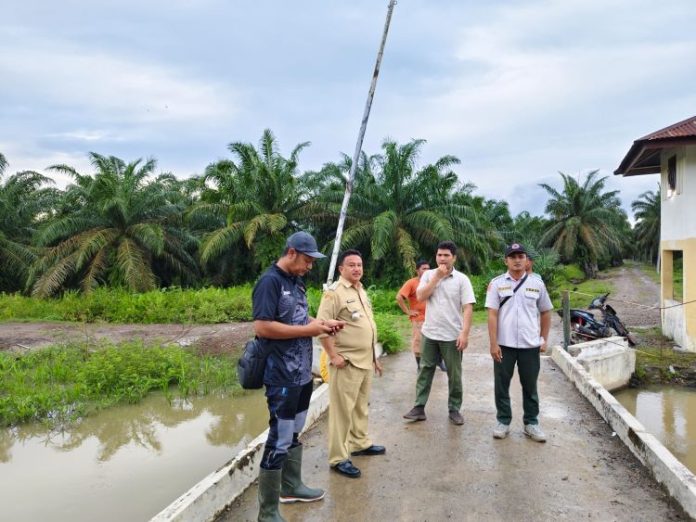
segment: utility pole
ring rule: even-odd
[[[334,245],[326,285],[330,284],[333,280],[338,255],[340,248],[349,201],[352,193],[355,175],[359,160],[370,111],[372,102],[374,95],[387,36],[394,7],[397,3],[396,0],[390,0],[382,38],[364,111],[361,125],[346,185],[346,188],[339,217]]]

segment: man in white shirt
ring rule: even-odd
[[[452,241],[445,241],[438,244],[436,255],[437,268],[424,273],[417,289],[417,299],[427,303],[424,323],[422,328],[421,365],[417,380],[415,406],[403,417],[410,420],[419,421],[426,420],[425,408],[429,395],[435,370],[439,356],[445,362],[447,369],[449,393],[448,401],[449,419],[454,425],[462,425],[464,421],[460,411],[463,399],[461,370],[462,360],[462,353],[467,347],[475,298],[472,286],[468,277],[454,268],[457,247]]]
[[[538,423],[539,405],[537,382],[540,366],[540,353],[545,351],[550,328],[552,304],[542,278],[527,274],[527,252],[520,243],[513,243],[505,250],[505,263],[508,269],[506,273],[493,279],[488,286],[485,305],[488,310],[488,326],[490,342],[490,352],[494,362],[495,396],[497,415],[497,424],[493,431],[494,438],[503,439],[509,434],[512,417],[509,388],[516,364],[523,392],[524,434],[538,442],[545,442],[546,438]]]

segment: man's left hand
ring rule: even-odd
[[[376,375],[380,377],[382,376],[383,372],[383,368],[380,361],[376,359],[375,360],[373,364],[374,364],[374,370]]]
[[[460,333],[456,341],[456,347],[458,351],[463,352],[468,346],[468,335],[464,333]]]
[[[545,353],[547,348],[547,341],[542,336],[542,342],[540,346],[540,353]]]

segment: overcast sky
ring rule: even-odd
[[[300,156],[300,170],[318,169],[325,162],[338,160],[342,151],[352,156],[389,0],[173,0],[63,1],[5,0],[0,19],[0,150],[10,163],[9,173],[67,162],[83,173],[92,172],[85,155],[90,151],[132,160],[154,156],[161,171],[184,177],[201,173],[209,162],[230,157],[227,146],[233,140],[257,143],[264,128],[272,128],[285,155],[299,142],[312,141]],[[696,2],[692,0],[400,0],[395,9],[363,150],[375,154],[386,136],[403,143],[413,138],[427,139],[420,165],[451,153],[462,160],[457,170],[462,181],[473,182],[485,197],[508,200],[512,211],[542,214],[547,194],[537,184],[561,185],[558,171],[580,176],[595,168],[611,178],[609,188],[620,189],[625,209],[643,191],[657,188],[658,175],[624,178],[612,176],[634,139],[696,114]]]

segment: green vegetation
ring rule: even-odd
[[[589,173],[582,184],[573,177],[561,173],[564,186],[561,192],[545,183],[540,185],[550,194],[545,210],[551,217],[549,225],[540,240],[541,245],[552,246],[561,256],[562,261],[566,263],[578,262],[587,277],[595,277],[600,265],[615,261],[622,262],[625,242],[631,236],[626,215],[620,206],[620,201],[617,196],[618,191],[603,192],[607,177],[597,178],[598,170]]]
[[[562,305],[561,303],[562,291],[569,290],[570,308],[581,308],[586,309],[594,297],[613,291],[613,288],[609,281],[604,279],[583,279],[583,273],[577,265],[565,265],[561,270],[556,282],[554,290],[551,294],[555,309],[561,309]]]
[[[639,337],[639,345],[636,350],[636,370],[631,382],[635,385],[660,384],[675,384],[692,386],[696,385],[696,354],[675,351],[671,340],[662,335],[660,328],[651,328],[647,329],[634,329],[634,333]]]
[[[58,299],[42,299],[25,297],[15,294],[0,294],[0,320],[48,320],[90,322],[100,321],[116,323],[196,323],[203,324],[251,320],[251,285],[226,289],[212,288],[196,290],[186,290],[178,288],[170,288],[141,293],[134,293],[119,289],[97,288],[86,296],[74,291],[65,293]]]
[[[214,390],[235,389],[237,385],[234,361],[228,356],[197,356],[194,352],[176,347],[149,347],[133,342],[119,345],[88,346],[76,344],[52,347],[21,355],[0,351],[0,427],[33,420],[46,421],[50,423],[63,423],[114,404],[137,402],[151,390],[161,390],[170,396],[175,385],[178,394],[185,396],[208,393]]]
[[[637,222],[634,229],[636,257],[641,260],[656,264],[659,249],[661,208],[661,192],[659,182],[657,192],[647,191],[640,195],[638,200],[633,201],[631,205],[633,211],[634,211]]]

